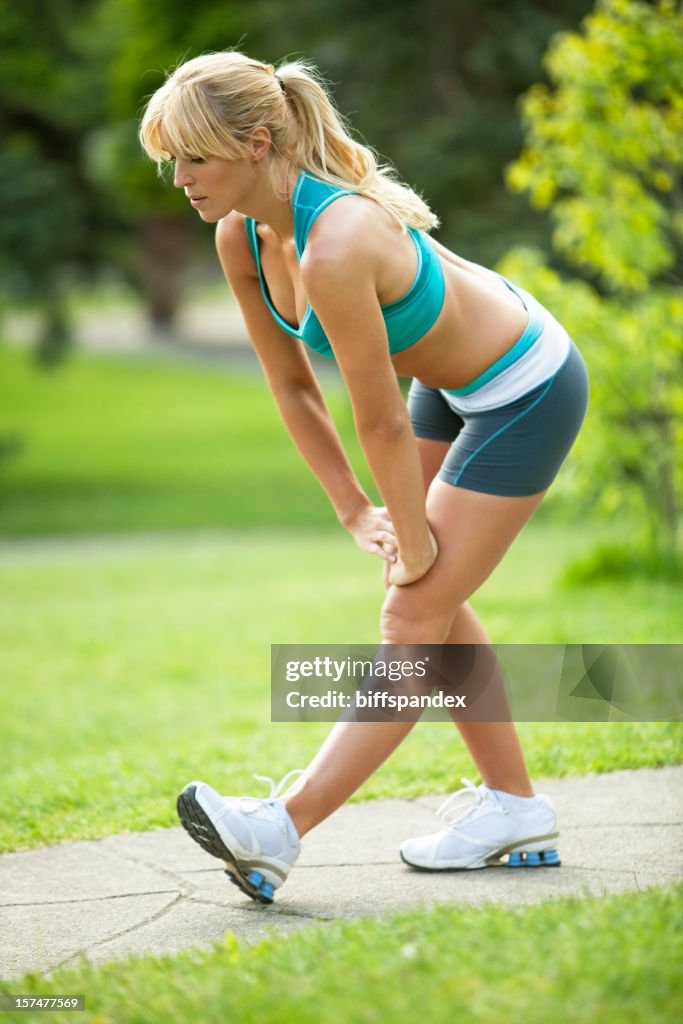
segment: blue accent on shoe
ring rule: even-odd
[[[274,897],[274,889],[272,883],[268,882],[263,882],[260,888],[260,892],[262,896],[270,902],[272,902]]]
[[[559,866],[561,863],[557,850],[536,851],[521,851],[510,853],[508,859],[507,866],[512,868],[525,867]]]
[[[253,869],[247,876],[247,881],[251,884],[257,889],[261,888],[261,887],[265,880],[263,875],[259,872]]]

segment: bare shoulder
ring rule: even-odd
[[[301,263],[302,274],[308,288],[333,279],[337,288],[347,282],[352,284],[369,275],[374,279],[383,251],[390,215],[372,200],[362,196],[353,195],[339,197],[318,215],[310,231]]]
[[[232,276],[254,276],[256,272],[254,261],[248,241],[244,214],[233,211],[217,222],[215,238],[216,248],[221,262],[226,272]]]

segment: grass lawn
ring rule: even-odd
[[[143,959],[57,971],[48,979],[35,975],[9,985],[0,983],[0,992],[48,994],[86,994],[85,1020],[105,1024],[166,1024],[170,1021],[222,1024],[226,1021],[281,1024],[378,1024],[382,1021],[487,1024],[521,1020],[529,1024],[632,1024],[670,1024],[681,1017],[680,963],[683,956],[683,887],[600,899],[558,899],[537,906],[506,908],[493,905],[480,909],[453,907],[350,922],[325,922],[283,940],[273,936],[251,947],[237,942],[231,932],[209,952],[190,951],[173,957]],[[7,1020],[42,1020],[41,1013],[8,1014]],[[74,1014],[56,1011],[49,1019],[66,1024]]]
[[[0,769],[6,808],[0,824],[0,850],[175,823],[174,795],[187,779],[203,775],[225,790],[249,791],[252,773],[275,775],[307,763],[329,725],[269,722],[270,643],[374,643],[377,639],[380,562],[360,553],[336,524],[323,494],[286,436],[263,382],[218,368],[78,355],[54,376],[30,371],[24,353],[0,350],[0,434],[21,436],[25,448],[4,461],[0,475],[0,530],[13,539],[0,544],[0,674],[4,688],[0,738]],[[612,525],[535,518],[474,602],[496,643],[676,642],[681,638],[676,586],[643,578],[567,588],[559,583],[563,568],[595,542],[620,532]],[[538,776],[671,763],[682,757],[679,724],[521,724],[531,769]],[[358,799],[450,789],[474,769],[450,725],[441,723],[417,728],[400,751],[358,794]],[[348,449],[364,477],[346,400],[333,388],[328,396]]]
[[[260,376],[230,373],[224,364],[196,365],[186,361],[136,360],[79,354],[54,374],[36,372],[22,351],[0,349],[0,441],[16,443],[16,452],[0,462],[0,536],[92,533],[201,527],[334,525],[337,521],[324,494],[287,435],[269,391]],[[349,403],[337,386],[329,394],[330,407],[365,483],[370,484],[354,435]]]
[[[379,562],[360,552],[343,533],[257,532],[15,542],[0,548],[0,677],[3,681],[3,712],[0,722],[0,781],[5,811],[0,822],[0,848],[6,850],[59,840],[175,824],[174,795],[189,778],[204,777],[226,791],[253,791],[252,773],[276,776],[308,762],[329,724],[270,723],[270,643],[374,643],[380,595]],[[634,642],[676,639],[674,585],[641,581],[617,587],[563,589],[556,581],[568,552],[586,539],[579,531],[544,523],[530,526],[474,602],[496,642],[619,642],[627,638]],[[520,724],[532,773],[552,776],[676,762],[681,760],[683,729],[679,723]],[[475,769],[449,723],[419,724],[396,755],[359,792],[358,799],[449,790]]]

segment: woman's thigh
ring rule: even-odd
[[[442,467],[451,446],[451,441],[444,441],[421,438],[417,438],[417,445],[422,467],[425,486],[427,491]]]
[[[408,402],[427,487],[427,518],[439,544],[439,554],[429,574],[408,587],[389,586],[381,613],[382,636],[386,642],[442,643],[461,607],[490,575],[541,501],[578,433],[586,408],[588,388],[585,364],[574,345],[564,365],[551,379],[510,405],[463,418],[449,408],[440,392],[413,381]]]
[[[502,559],[513,541],[540,503],[545,492],[521,497],[509,497],[472,491],[447,483],[437,477],[430,484],[427,499],[427,517],[439,547],[439,554],[431,570],[415,583],[405,587],[389,586],[381,614],[382,639],[388,643],[443,643],[461,606],[483,583]]]

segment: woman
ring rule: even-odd
[[[349,135],[313,67],[298,61],[278,69],[233,51],[201,56],[178,67],[149,101],[140,129],[145,151],[159,163],[174,161],[174,184],[183,190],[203,221],[216,224],[217,252],[288,431],[327,493],[339,519],[363,550],[384,559],[386,592],[380,617],[383,644],[487,644],[491,642],[467,600],[489,575],[541,501],[580,429],[588,398],[584,361],[563,328],[531,295],[495,274],[450,252],[425,234],[439,223],[426,204]],[[224,797],[203,782],[190,782],[177,801],[182,824],[202,847],[225,862],[230,878],[254,899],[269,903],[296,861],[302,836],[341,805],[405,738],[412,722],[338,722],[306,772],[280,797],[291,772],[266,800]],[[411,866],[435,870],[484,867],[509,851],[513,862],[557,864],[555,812],[547,796],[535,795],[512,722],[457,723],[484,783],[468,787],[474,801],[469,811],[434,835],[404,842],[400,856]],[[386,507],[374,507],[359,484],[341,446],[305,352],[305,345],[337,360],[351,399],[357,433]],[[406,410],[396,374],[414,377]]]

